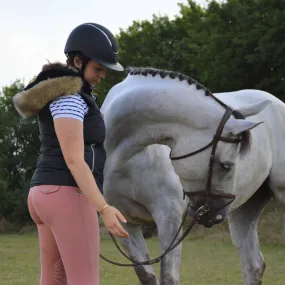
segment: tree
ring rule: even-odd
[[[193,1],[189,0],[187,5],[180,4],[180,12],[172,22],[166,17],[154,16],[152,21],[135,22],[125,31],[121,30],[118,39],[120,50],[119,59],[126,66],[149,66],[181,72],[194,78],[214,92],[223,92],[249,88],[266,90],[284,101],[285,82],[284,78],[285,70],[285,45],[284,41],[285,35],[285,0],[230,0],[224,3],[210,2],[207,8],[203,8]],[[97,89],[102,101],[110,88],[124,78],[124,75],[114,74]]]
[[[208,30],[209,36],[204,47],[197,58],[201,64],[199,71],[204,81],[214,90],[218,92],[232,90],[252,88],[265,90],[284,100],[284,93],[285,85],[284,81],[285,67],[285,42],[279,40],[285,37],[285,25],[284,21],[285,1],[281,0],[265,1],[267,0],[230,0],[222,5],[215,2],[211,2],[207,10],[207,17],[204,22],[204,29]]]
[[[19,81],[17,81],[10,86],[3,88],[2,96],[0,96],[0,170],[1,168],[0,177],[0,218],[2,217],[14,222],[21,222],[29,219],[26,203],[27,194],[29,189],[29,181],[34,170],[39,149],[38,129],[35,119],[24,120],[19,115],[15,109],[11,98],[25,86]]]

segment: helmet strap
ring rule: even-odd
[[[87,65],[90,60],[88,57],[84,56],[83,59],[82,65],[80,69],[79,68],[79,73],[84,79],[84,73]]]

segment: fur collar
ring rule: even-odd
[[[91,90],[87,82],[83,80],[81,76],[77,73],[65,67],[57,66],[41,72],[32,83],[31,83],[25,88],[14,96],[12,100],[16,109],[20,115],[24,118],[35,116],[46,104],[60,96],[65,95],[75,94],[83,90],[86,93],[91,94]]]

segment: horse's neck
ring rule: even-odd
[[[107,130],[106,149],[110,152],[116,149],[130,157],[148,145],[155,144],[164,144],[173,149],[181,140],[185,140],[185,137],[190,135],[192,131],[209,128],[216,121],[220,120],[224,109],[211,99],[205,96],[204,90],[197,91],[195,87],[187,84],[187,82],[175,82],[175,80],[168,79],[142,78],[141,82],[132,78],[127,78],[118,96],[110,105],[111,112],[107,112],[105,119]]]

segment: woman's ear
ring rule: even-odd
[[[75,68],[81,70],[83,63],[79,56],[75,56],[74,59],[74,64]]]

